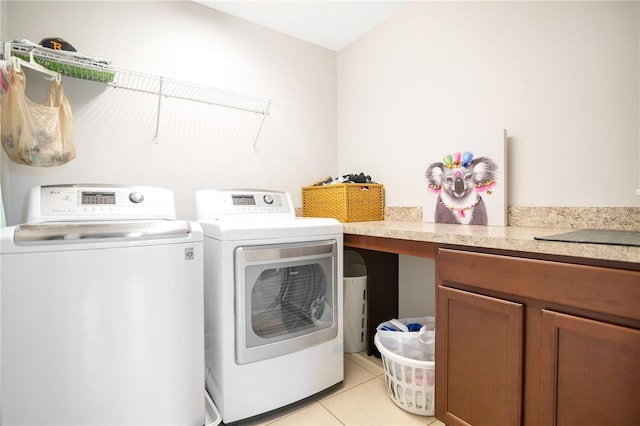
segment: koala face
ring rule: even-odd
[[[455,200],[462,200],[476,192],[482,190],[482,185],[492,181],[495,177],[497,167],[495,163],[490,159],[486,157],[481,157],[468,162],[463,166],[451,167],[447,167],[443,162],[433,163],[429,166],[425,174],[428,183],[428,187],[431,191],[439,193],[444,198]]]
[[[441,185],[443,190],[455,198],[464,198],[469,192],[474,190],[475,181],[474,183],[473,167],[468,168],[459,168],[455,169],[443,168],[442,181]]]

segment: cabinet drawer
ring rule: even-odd
[[[635,271],[538,260],[447,249],[438,249],[437,272],[440,283],[457,283],[512,295],[540,300],[640,321],[640,271]]]

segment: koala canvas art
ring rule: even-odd
[[[473,158],[473,153],[466,151],[447,155],[442,162],[432,163],[425,172],[428,183],[428,190],[438,194],[437,202],[435,210],[435,223],[487,225],[488,221],[486,206],[480,193],[485,192],[491,195],[491,189],[496,185],[495,174],[497,167],[494,161],[487,157]]]
[[[491,225],[506,225],[506,204],[504,195],[506,186],[504,169],[505,145],[505,131],[500,131],[467,137],[466,140],[457,140],[450,144],[462,146],[464,150],[455,150],[446,154],[442,160],[429,164],[425,172],[428,199],[423,208],[423,221],[448,224]]]

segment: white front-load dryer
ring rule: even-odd
[[[172,193],[167,190],[145,187],[64,185],[33,188],[31,194],[29,223],[3,228],[1,232],[1,371],[1,425],[204,425],[205,420],[203,301],[203,243],[201,227],[196,223],[175,219]]]
[[[289,194],[280,191],[238,190],[204,190],[196,192],[196,212],[204,233],[205,275],[205,350],[206,386],[225,423],[233,422],[255,416],[301,400],[342,382],[344,378],[343,323],[343,240],[342,225],[333,218],[297,218]]]

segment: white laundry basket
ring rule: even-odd
[[[374,338],[374,344],[381,353],[385,374],[385,381],[390,398],[398,407],[415,414],[432,417],[435,413],[435,362],[415,360],[401,356],[392,352],[382,345],[377,332]]]

